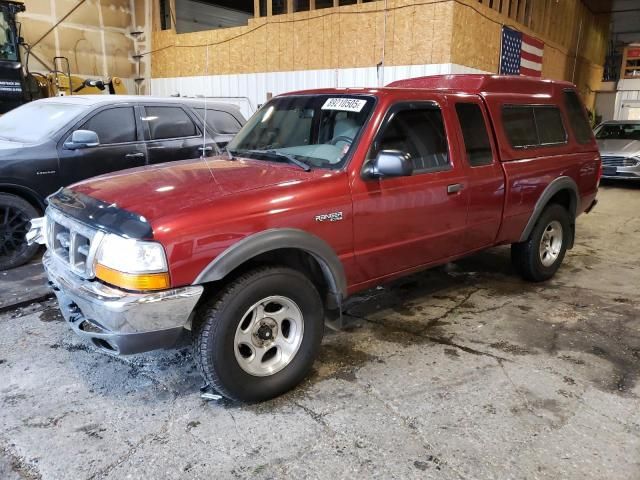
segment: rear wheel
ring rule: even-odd
[[[26,239],[26,234],[29,229],[29,222],[34,218],[38,217],[39,213],[30,203],[15,195],[10,194],[0,193],[0,270],[4,270],[16,267],[26,263],[33,258],[39,249],[39,244],[28,245]]]
[[[194,357],[202,374],[211,387],[227,398],[240,401],[252,402],[264,400],[280,395],[299,384],[308,373],[318,352],[323,333],[324,313],[320,295],[311,281],[299,271],[284,267],[264,267],[252,271],[233,281],[210,301],[199,308],[194,321]]]
[[[511,257],[515,268],[525,279],[537,282],[546,280],[552,277],[561,265],[572,236],[570,213],[563,206],[556,204],[551,204],[544,211],[538,220],[527,240],[520,243],[513,244],[511,248]]]

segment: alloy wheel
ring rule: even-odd
[[[241,368],[246,372],[255,376],[267,376],[275,374],[290,364],[300,347],[304,333],[304,324],[302,312],[292,299],[282,296],[269,296],[257,302],[248,309],[240,321],[236,330],[234,341],[234,350],[236,359]]]

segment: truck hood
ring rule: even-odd
[[[626,157],[635,156],[640,156],[640,141],[636,140],[616,139],[604,139],[602,140],[597,140],[598,147],[602,156],[622,156]]]
[[[70,187],[74,191],[79,192],[120,208],[144,216],[149,222],[168,213],[175,214],[193,207],[214,202],[222,197],[281,184],[299,183],[321,175],[327,171],[316,171],[306,172],[294,166],[250,159],[242,159],[230,160],[225,157],[210,157],[206,162],[201,159],[189,160],[136,168],[97,177],[81,182]]]

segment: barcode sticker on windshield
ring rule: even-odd
[[[328,98],[322,107],[322,110],[334,110],[354,112],[360,112],[366,104],[366,100],[362,99],[346,98]]]

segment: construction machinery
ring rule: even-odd
[[[33,55],[43,66],[48,64],[38,57],[32,50],[41,40],[57,27],[69,14],[65,16],[39,39],[31,45],[25,42],[21,35],[19,22],[17,20],[18,13],[26,11],[23,3],[10,0],[0,0],[0,115],[24,103],[41,98],[57,96],[80,94],[123,94],[128,93],[122,79],[115,77],[104,79],[91,79],[71,74],[70,64],[66,57],[55,57],[47,72],[29,72],[29,58]],[[20,46],[25,53],[24,65]],[[74,9],[80,6],[81,1]]]

